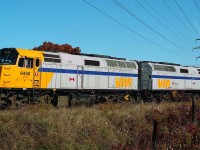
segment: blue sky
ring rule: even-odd
[[[80,46],[82,53],[91,53],[121,57],[131,60],[145,60],[178,63],[184,65],[200,65],[200,60],[196,61],[196,57],[200,55],[200,50],[193,51],[191,49],[200,45],[200,41],[195,43],[195,39],[200,38],[200,12],[194,3],[196,1],[200,8],[200,1],[198,0],[176,0],[181,8],[188,18],[191,24],[187,20],[174,0],[143,0],[117,0],[118,4],[117,6],[112,0],[86,0],[91,4],[109,16],[103,14],[83,1],[84,0],[39,0],[0,0],[0,48],[11,47],[16,47],[32,49],[33,47],[41,45],[43,42],[48,41],[59,44],[63,44],[67,43],[75,47]],[[109,18],[108,16],[112,17],[113,19]]]

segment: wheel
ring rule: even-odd
[[[7,105],[8,107],[13,109],[18,108],[20,108],[25,105],[24,100],[25,102],[25,97],[22,99],[20,99],[17,95],[13,94],[14,95],[9,95],[7,98]],[[26,99],[27,101],[27,98]]]
[[[54,94],[41,94],[39,97],[39,102],[43,104],[52,104],[53,106],[57,106],[58,104],[58,96]]]
[[[54,94],[52,94],[51,100],[51,104],[56,107],[58,104],[58,96]]]

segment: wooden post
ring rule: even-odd
[[[157,149],[157,145],[158,141],[157,142],[158,136],[158,121],[154,121],[153,128],[152,142],[153,143],[152,146],[152,150],[156,150]]]
[[[194,93],[192,95],[192,120],[195,125],[196,123],[196,97]]]
[[[68,98],[68,107],[71,108],[72,104],[72,94],[70,94]]]

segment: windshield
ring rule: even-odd
[[[1,49],[0,52],[0,65],[15,65],[16,63],[17,58],[18,54],[16,50],[17,49]]]

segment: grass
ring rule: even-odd
[[[29,106],[16,110],[8,110],[0,111],[0,149],[70,149],[68,150],[75,149],[77,150],[82,149],[103,149],[101,150],[110,149],[152,149],[152,143],[153,121],[159,121],[159,135],[158,148],[161,149],[173,148],[178,149],[199,149],[198,145],[200,144],[200,130],[199,125],[193,125],[191,118],[191,103],[187,102],[184,103],[163,103],[159,104],[151,103],[129,104],[131,103],[123,104],[105,104],[94,106],[89,108],[81,107],[69,109],[63,108],[56,108],[46,105]],[[200,119],[198,112],[197,113],[197,120]]]

